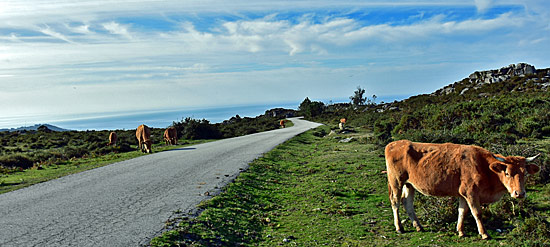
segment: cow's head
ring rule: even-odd
[[[152,148],[151,150],[152,142],[151,140],[146,140],[145,143],[145,148],[147,153],[152,153]]]
[[[537,158],[541,154],[528,158],[518,156],[514,156],[504,157],[493,155],[494,161],[490,165],[490,169],[494,172],[499,176],[500,180],[507,189],[510,194],[512,198],[521,198],[525,197],[526,192],[525,187],[525,180],[527,174],[533,174],[537,173],[540,169],[537,165],[531,164],[527,164]]]

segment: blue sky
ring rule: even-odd
[[[53,121],[68,115],[95,114],[131,111],[149,111],[237,105],[300,102],[306,97],[316,100],[339,102],[348,98],[358,85],[365,88],[369,96],[375,94],[379,98],[430,93],[446,85],[462,79],[477,70],[496,69],[513,63],[526,62],[538,68],[550,68],[550,4],[545,0],[511,1],[484,0],[468,1],[308,1],[217,1],[209,0],[184,1],[125,0],[121,1],[62,0],[58,1],[28,0],[0,0],[0,128],[31,124],[38,119],[42,122]]]

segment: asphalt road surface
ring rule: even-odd
[[[207,199],[232,180],[256,158],[292,137],[309,129],[320,125],[300,119],[292,119],[294,127],[265,132],[152,154],[72,175],[0,195],[0,246],[136,246],[145,245],[162,230],[167,220],[173,217],[176,211],[193,212],[200,201]]]

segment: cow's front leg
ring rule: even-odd
[[[469,211],[468,204],[465,198],[459,196],[458,220],[457,227],[457,229],[459,237],[463,237],[464,235],[464,218],[465,216],[468,212]]]
[[[479,201],[477,198],[473,198],[469,197],[471,198],[466,199],[473,216],[476,221],[479,234],[481,235],[482,239],[488,239],[490,238],[485,229],[482,223],[481,218],[481,210]]]

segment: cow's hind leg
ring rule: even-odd
[[[401,233],[403,233],[403,227],[400,220],[399,215],[400,198],[402,193],[402,187],[403,185],[399,183],[400,182],[395,180],[391,182],[389,180],[388,182],[389,198],[390,200],[394,218],[394,223],[396,230],[396,232]]]
[[[414,206],[414,198],[415,190],[412,185],[407,183],[404,187],[403,189],[402,196],[404,206],[409,217],[417,231],[423,231],[423,227],[421,226],[417,217],[415,213]]]
[[[468,213],[469,209],[468,204],[465,198],[461,197],[459,197],[458,219],[457,228],[457,229],[459,237],[463,237],[464,235],[464,218],[467,213]]]

